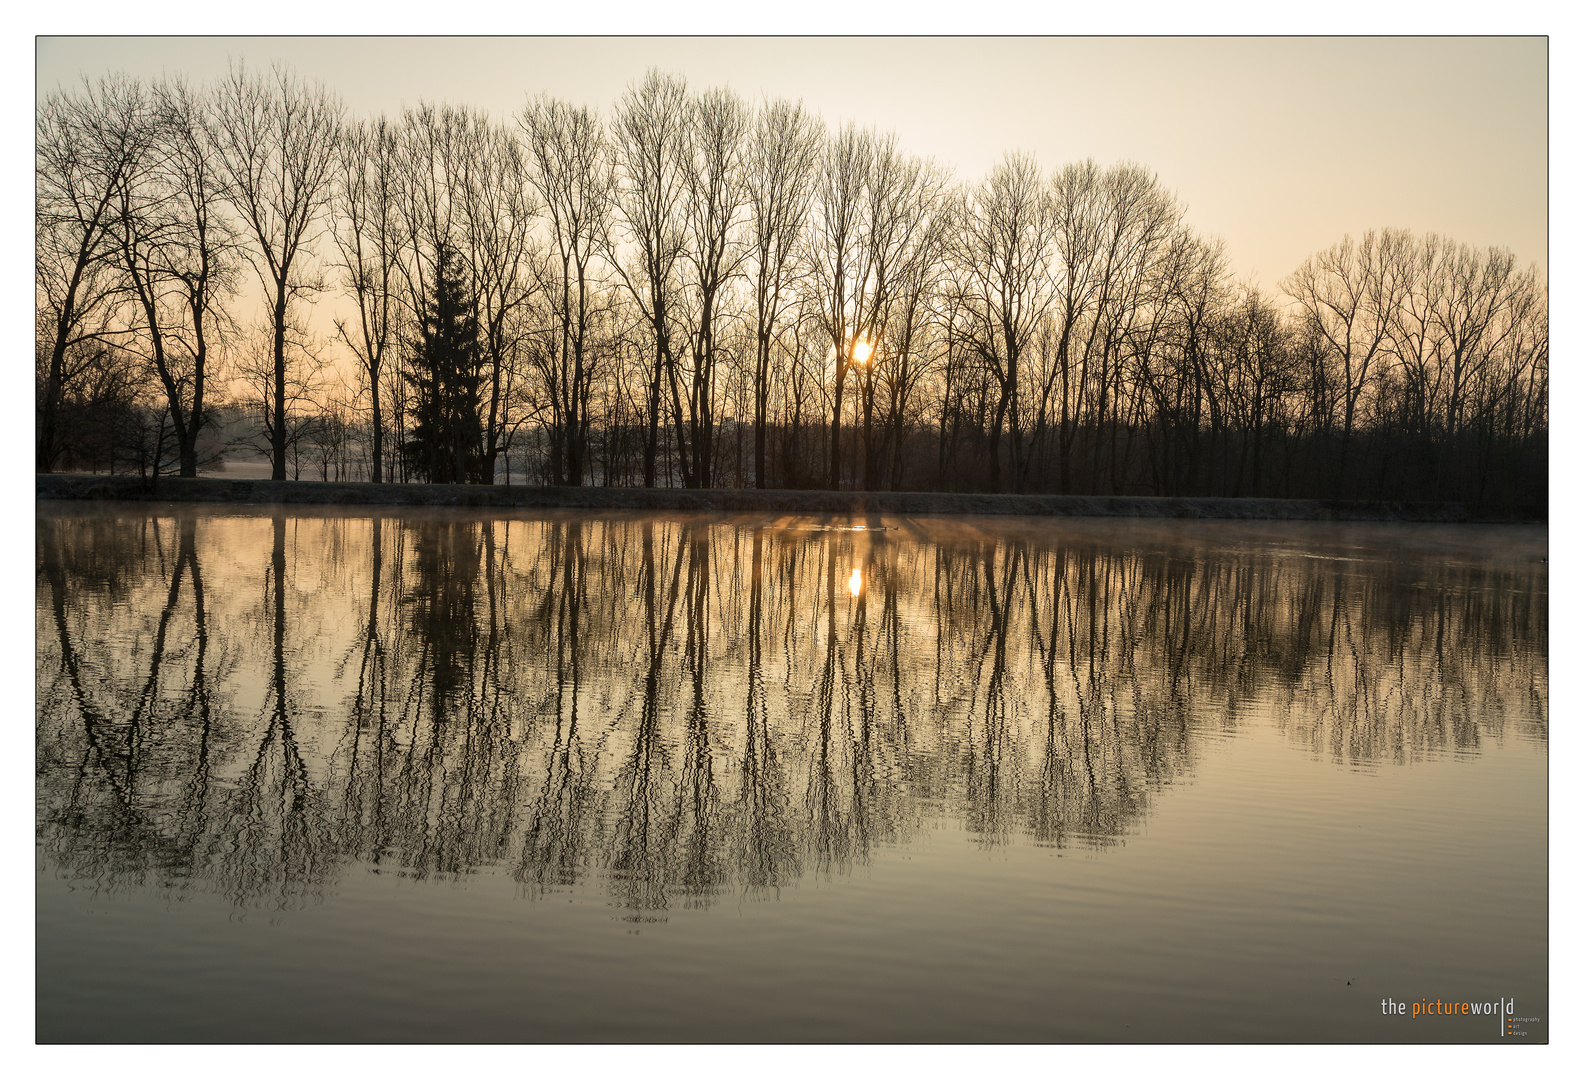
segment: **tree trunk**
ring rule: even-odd
[[[272,468],[271,480],[283,482],[286,478],[285,382],[285,317],[286,313],[285,274],[283,269],[278,286],[274,312],[274,372],[273,428],[271,434]]]

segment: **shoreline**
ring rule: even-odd
[[[36,500],[177,502],[346,506],[394,506],[535,509],[652,510],[939,515],[986,515],[1224,520],[1351,521],[1546,524],[1547,516],[1532,507],[1503,513],[1476,513],[1464,504],[1204,497],[1018,495],[927,492],[852,492],[738,489],[573,488],[431,484],[387,484],[162,477],[153,480],[127,475],[36,474]]]

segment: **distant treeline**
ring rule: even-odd
[[[44,96],[37,117],[37,469],[193,472],[243,445],[271,460],[274,477],[451,482],[1408,499],[1546,505],[1548,316],[1545,279],[1506,252],[1388,228],[1319,251],[1282,282],[1280,298],[1233,280],[1221,244],[1187,227],[1182,204],[1144,167],[1080,162],[1045,173],[1030,156],[1011,153],[980,183],[960,183],[886,134],[848,124],[833,132],[799,104],[689,88],[682,78],[651,71],[606,114],[541,95],[504,121],[467,107],[421,104],[398,115],[351,119],[332,93],[284,71],[237,66],[214,87],[112,76]],[[307,319],[316,300],[344,310],[327,339]]]

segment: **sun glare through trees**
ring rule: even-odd
[[[1503,249],[1387,226],[1339,236],[1269,288],[1236,278],[1223,241],[1187,224],[1185,204],[1145,162],[1045,161],[1011,151],[983,177],[959,177],[881,128],[822,119],[796,100],[759,99],[652,69],[609,104],[524,95],[516,115],[498,116],[460,102],[418,102],[391,114],[361,115],[289,68],[237,62],[213,85],[105,73],[42,91],[37,111],[36,460],[38,472],[196,473],[252,458],[275,478],[509,484],[1416,499],[1545,505],[1549,316],[1545,273]]]

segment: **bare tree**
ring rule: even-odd
[[[1505,338],[1523,325],[1510,314],[1528,304],[1537,280],[1535,268],[1520,271],[1511,252],[1497,248],[1481,250],[1432,234],[1403,242],[1391,253],[1404,264],[1397,270],[1404,284],[1388,330],[1394,359],[1393,390],[1398,400],[1386,404],[1392,425],[1421,448],[1419,481],[1438,497],[1450,473],[1465,472],[1473,465],[1465,436],[1470,426],[1470,402],[1494,384],[1485,375],[1502,354]]]
[[[543,267],[544,297],[557,324],[541,357],[550,417],[550,468],[554,483],[577,487],[583,480],[590,420],[587,409],[596,362],[593,332],[599,313],[597,262],[605,246],[614,199],[609,147],[596,113],[587,107],[577,108],[545,95],[528,103],[518,122],[528,140],[531,182],[543,203],[550,226],[550,250]]]
[[[943,205],[941,212],[929,215],[897,277],[896,300],[887,319],[876,371],[885,391],[884,440],[891,459],[889,486],[894,491],[903,486],[907,456],[906,443],[909,431],[925,412],[919,389],[935,375],[945,355],[946,334],[941,299],[945,252],[953,222]],[[871,487],[877,480],[878,454],[865,476]]]
[[[36,468],[41,472],[53,471],[62,449],[60,410],[69,386],[102,365],[107,352],[121,336],[114,322],[120,284],[119,249],[111,232],[119,221],[119,203],[152,136],[146,91],[135,81],[117,74],[82,86],[75,92],[53,91],[40,104],[36,125],[36,246],[35,267],[38,331],[36,422]]]
[[[523,407],[520,401],[520,351],[530,299],[536,287],[533,273],[535,208],[522,146],[508,131],[490,122],[482,113],[474,113],[467,118],[468,153],[464,156],[461,194],[464,235],[463,258],[469,272],[485,370],[481,419],[480,477],[483,483],[493,483],[498,457],[504,453]]]
[[[323,214],[332,192],[333,169],[342,111],[341,103],[319,84],[308,85],[277,64],[267,76],[250,73],[241,62],[235,62],[219,86],[217,130],[231,199],[254,245],[248,253],[266,295],[273,331],[273,364],[272,479],[286,479],[287,336],[293,302],[324,288],[314,271],[312,246],[323,226]]]
[[[330,378],[327,382],[323,399],[317,403],[317,413],[303,440],[304,445],[318,471],[320,481],[344,481],[348,479],[350,461],[348,460],[353,426],[347,400],[347,387],[338,379]]]
[[[633,256],[625,266],[613,238],[607,242],[606,256],[627,288],[647,325],[652,343],[652,359],[647,376],[646,425],[643,454],[643,486],[655,487],[662,385],[675,366],[673,343],[676,336],[677,266],[685,241],[681,204],[684,188],[682,177],[688,112],[685,80],[650,69],[641,85],[630,86],[616,108],[611,129],[615,175],[614,201],[624,223],[623,238],[633,248]]]
[[[1398,419],[1415,437],[1430,437],[1442,399],[1440,347],[1443,343],[1434,330],[1435,313],[1442,305],[1441,293],[1446,284],[1441,253],[1444,240],[1432,233],[1413,246],[1406,269],[1406,287],[1388,331],[1402,389]]]
[[[197,475],[199,435],[211,421],[206,406],[215,346],[223,343],[231,322],[224,304],[237,290],[237,238],[226,208],[213,125],[207,101],[181,81],[163,81],[153,89],[147,159],[121,191],[116,232],[125,282],[137,315],[129,322],[129,347],[139,352],[162,389],[182,476]]]
[[[746,254],[739,228],[748,197],[743,160],[752,118],[744,101],[729,91],[717,87],[690,101],[683,153],[684,217],[687,240],[684,257],[688,272],[684,281],[690,345],[686,434],[679,408],[676,417],[682,474],[687,487],[710,487],[714,448],[716,379],[724,293]],[[673,383],[673,402],[678,393]]]
[[[851,341],[847,347],[850,369],[857,375],[863,467],[858,479],[863,490],[872,490],[879,477],[880,464],[875,427],[877,391],[895,369],[898,358],[886,348],[893,340],[889,327],[909,283],[931,279],[930,267],[940,256],[939,235],[930,228],[943,210],[949,175],[933,162],[905,154],[898,147],[893,134],[876,139],[864,197],[862,233],[853,298],[857,303]]]
[[[804,231],[825,136],[823,125],[797,104],[778,99],[764,103],[757,113],[748,152],[747,185],[750,213],[755,354],[753,376],[754,467],[756,487],[767,488],[767,434],[772,355],[792,281],[795,257]]]
[[[1404,297],[1411,270],[1408,235],[1401,230],[1387,229],[1378,234],[1370,229],[1356,245],[1350,235],[1327,250],[1309,257],[1281,286],[1297,303],[1301,318],[1326,348],[1326,359],[1339,377],[1337,389],[1342,416],[1339,448],[1332,460],[1334,484],[1339,490],[1345,476],[1361,397],[1379,374],[1389,355],[1389,335]]]
[[[1160,278],[1163,291],[1151,305],[1162,318],[1149,324],[1147,335],[1152,346],[1148,352],[1135,347],[1118,381],[1119,393],[1131,374],[1138,390],[1152,395],[1162,453],[1170,460],[1157,482],[1157,494],[1187,495],[1205,483],[1205,428],[1208,423],[1210,443],[1224,442],[1226,431],[1226,403],[1219,391],[1222,384],[1212,374],[1215,321],[1227,298],[1225,252],[1219,241],[1205,240],[1186,228],[1179,229],[1165,255]],[[1154,332],[1161,323],[1165,332]]]
[[[1102,170],[1093,160],[1066,165],[1052,179],[1055,299],[1051,311],[1056,324],[1041,362],[1042,384],[1036,427],[1042,434],[1048,422],[1055,428],[1060,491],[1071,492],[1077,433],[1087,429],[1094,439],[1091,461],[1091,486],[1101,485],[1103,433],[1110,427],[1108,472],[1114,489],[1125,469],[1117,461],[1117,431],[1127,427],[1117,399],[1129,396],[1134,412],[1145,407],[1138,395],[1144,383],[1124,384],[1124,363],[1132,356],[1134,369],[1147,362],[1148,348],[1162,328],[1162,302],[1174,263],[1186,257],[1186,235],[1178,229],[1183,209],[1151,173],[1132,162]],[[1057,414],[1047,422],[1047,409]]]
[[[360,378],[370,397],[370,481],[383,482],[385,418],[382,391],[387,357],[400,335],[401,309],[399,301],[399,234],[396,199],[396,132],[382,115],[377,120],[352,124],[343,129],[339,147],[333,212],[336,224],[332,232],[346,286],[357,306],[357,326],[342,318],[335,322],[337,335],[358,360]]]
[[[176,243],[166,249],[183,317],[172,343],[181,353],[190,393],[186,416],[179,425],[182,476],[196,475],[198,437],[212,421],[205,407],[215,351],[235,337],[237,328],[227,305],[239,290],[239,238],[234,220],[230,218],[211,97],[178,80],[161,82],[155,88],[160,127],[163,181],[171,188],[174,211],[182,226]],[[183,410],[178,381],[160,372],[174,420]]]
[[[1260,498],[1265,477],[1269,429],[1285,420],[1286,401],[1298,383],[1290,341],[1290,330],[1276,305],[1256,288],[1244,286],[1233,301],[1217,312],[1211,331],[1218,358],[1213,369],[1220,383],[1220,395],[1241,435],[1235,475],[1226,490],[1233,498],[1243,495],[1245,479],[1249,480],[1249,495]]]
[[[828,485],[833,490],[841,488],[841,415],[847,377],[862,336],[865,307],[861,300],[868,281],[862,254],[864,198],[875,153],[875,135],[848,122],[827,144],[822,160],[808,242],[815,286],[821,301],[823,323],[833,363]]]
[[[1431,307],[1432,323],[1445,344],[1440,353],[1447,371],[1446,380],[1445,425],[1449,435],[1456,436],[1462,425],[1470,383],[1478,381],[1514,324],[1502,318],[1506,311],[1532,290],[1537,276],[1534,270],[1518,271],[1512,252],[1494,247],[1481,251],[1462,244],[1443,243],[1440,270],[1444,283]]]
[[[1131,432],[1138,427],[1143,408],[1144,380],[1128,375],[1137,371],[1185,307],[1172,305],[1178,288],[1194,298],[1218,297],[1225,266],[1219,241],[1205,242],[1181,223],[1184,209],[1153,173],[1134,163],[1121,163],[1106,171],[1101,189],[1104,209],[1103,251],[1097,276],[1100,288],[1084,344],[1083,362],[1089,373],[1086,410],[1094,440],[1090,480],[1090,490],[1120,490],[1132,447]],[[1119,433],[1128,433],[1127,444],[1119,449]],[[1194,333],[1202,331],[1203,322],[1195,322]]]
[[[961,292],[962,337],[986,365],[1000,390],[989,429],[991,490],[1002,491],[1001,438],[1004,423],[1009,430],[1010,463],[1015,485],[1021,487],[1024,474],[1024,413],[1022,400],[1025,356],[1053,299],[1049,281],[1049,266],[1053,250],[1053,213],[1035,160],[1026,154],[1009,154],[979,187],[963,194],[957,202],[954,264],[957,289]]]
[[[302,458],[316,432],[331,390],[331,374],[321,345],[311,339],[303,327],[294,322],[288,325],[284,336],[286,359],[284,381],[276,357],[277,328],[272,324],[257,327],[243,344],[235,372],[243,387],[241,404],[253,419],[249,429],[237,441],[237,445],[281,463],[291,461],[293,481],[301,478]]]
[[[1047,350],[1044,384],[1041,397],[1041,418],[1052,405],[1056,410],[1056,445],[1061,493],[1071,491],[1071,465],[1087,371],[1081,360],[1083,326],[1092,322],[1095,306],[1104,289],[1100,259],[1104,234],[1103,172],[1092,159],[1062,167],[1052,177],[1052,207],[1056,265],[1052,270],[1057,279],[1054,315],[1056,330]]]
[[[403,277],[402,298],[412,319],[418,318],[425,298],[434,292],[441,262],[459,255],[463,242],[459,187],[467,152],[464,113],[460,109],[423,102],[404,111],[396,140],[396,187],[403,254],[398,264]]]

